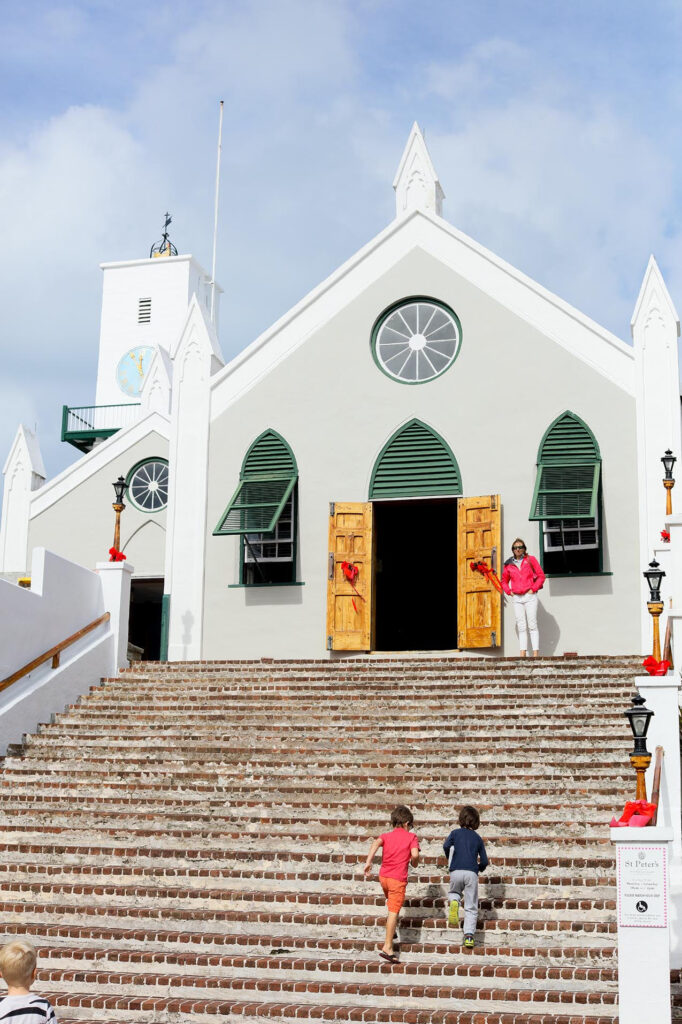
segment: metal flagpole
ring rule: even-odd
[[[216,268],[217,238],[219,200],[220,170],[222,143],[223,110],[224,104],[223,99],[220,103],[218,144],[216,177],[214,215],[214,228],[211,283],[211,320],[215,327],[215,302]]]

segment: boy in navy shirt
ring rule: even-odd
[[[488,860],[483,841],[476,831],[480,824],[480,817],[476,808],[467,805],[461,808],[458,819],[460,827],[450,832],[443,845],[444,852],[448,859],[450,875],[448,925],[459,925],[459,906],[464,901],[464,946],[471,949],[474,945],[474,933],[476,928],[478,912],[478,874],[486,869]]]

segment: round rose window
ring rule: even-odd
[[[168,466],[166,462],[158,459],[150,459],[137,466],[133,471],[129,479],[127,493],[133,505],[145,512],[157,512],[166,507],[168,499]]]
[[[403,383],[413,384],[424,383],[442,374],[455,360],[461,344],[461,326],[454,312],[441,303],[425,299],[414,299],[403,303],[387,311],[378,322],[373,333],[373,351],[378,365],[389,376]]]

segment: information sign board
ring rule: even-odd
[[[618,923],[620,927],[659,928],[666,928],[668,924],[667,871],[667,851],[665,846],[641,845],[619,845],[617,852],[618,892]]]

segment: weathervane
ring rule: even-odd
[[[176,246],[170,241],[168,233],[168,228],[172,221],[171,216],[167,211],[164,216],[163,234],[161,240],[153,244],[150,251],[150,258],[154,257],[169,256],[177,256],[178,252]]]

